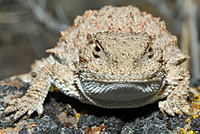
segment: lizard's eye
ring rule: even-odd
[[[149,47],[148,52],[148,57],[151,58],[152,58],[154,53],[152,47]]]
[[[92,54],[93,54],[95,58],[99,58],[103,51],[104,51],[103,47],[102,47],[100,42],[97,40],[96,39],[95,44]]]
[[[92,53],[95,58],[99,58],[100,57],[100,53],[101,49],[100,46],[97,45],[96,44]]]
[[[150,47],[148,50],[148,52],[152,52],[154,50]]]
[[[96,45],[95,47],[95,51],[98,52],[100,52],[101,48],[100,47]]]

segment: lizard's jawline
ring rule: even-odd
[[[155,96],[159,93],[163,86],[164,86],[165,82],[162,78],[156,80],[150,81],[140,82],[142,81],[137,81],[129,83],[120,83],[112,82],[106,83],[94,81],[90,81],[84,80],[79,77],[80,78],[76,79],[76,83],[79,89],[84,96],[90,103],[101,107],[108,108],[133,108],[142,106],[147,104],[151,102],[151,100],[154,100]]]

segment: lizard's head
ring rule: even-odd
[[[86,98],[93,103],[100,106],[105,107],[113,108],[124,107],[135,107],[139,106],[144,105],[156,96],[161,89],[164,84],[163,78],[165,74],[162,69],[163,64],[162,55],[162,51],[160,48],[156,48],[153,44],[153,40],[148,34],[144,33],[119,33],[99,32],[95,34],[87,34],[87,44],[85,48],[80,50],[79,55],[80,62],[79,63],[80,70],[77,76],[76,81],[79,88]]]

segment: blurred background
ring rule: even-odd
[[[183,52],[190,55],[190,60],[182,65],[190,70],[193,78],[200,77],[199,70],[200,70],[199,63],[199,59],[200,17],[200,0],[56,0],[0,0],[0,80],[18,74],[25,73],[30,71],[30,65],[37,59],[41,59],[41,57],[48,57],[44,50],[54,47],[60,36],[60,31],[65,30],[72,25],[75,17],[83,14],[85,10],[92,9],[100,9],[101,7],[106,5],[121,6],[131,5],[139,7],[141,11],[146,11],[156,17],[159,17],[166,22],[167,28],[172,34],[177,36],[179,40],[178,44],[181,48]]]

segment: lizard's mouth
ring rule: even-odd
[[[77,76],[76,83],[78,87],[82,93],[89,102],[95,105],[106,108],[132,108],[142,106],[147,104],[154,100],[156,96],[162,89],[165,83],[164,79],[165,78],[160,76],[150,80],[134,80],[130,82],[113,82],[97,81],[84,79],[80,76]]]

